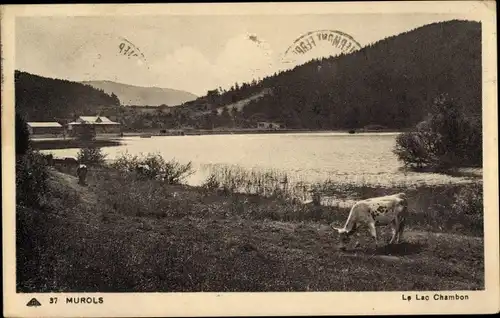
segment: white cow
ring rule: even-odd
[[[404,229],[405,219],[407,215],[407,199],[405,193],[397,193],[397,194],[379,197],[370,198],[365,200],[359,201],[351,208],[348,218],[343,228],[337,228],[332,225],[332,228],[336,230],[340,236],[343,250],[348,242],[351,235],[355,233],[359,226],[367,226],[372,237],[374,238],[376,246],[378,246],[377,231],[375,226],[385,226],[390,225],[392,229],[392,237],[389,244],[394,242],[399,243],[401,235]]]

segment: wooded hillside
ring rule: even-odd
[[[116,106],[120,106],[120,101],[114,94],[110,95],[101,90],[96,89],[90,86],[65,80],[55,79],[40,76],[20,71],[15,71],[15,89],[16,111],[23,115],[29,121],[53,121],[59,118],[73,118],[79,115],[95,115],[98,110],[103,107]]]
[[[245,106],[238,116],[253,122],[264,119],[281,122],[291,128],[328,129],[358,128],[367,125],[380,125],[395,129],[412,127],[426,116],[434,99],[441,94],[447,94],[455,99],[462,111],[472,115],[481,114],[481,25],[477,22],[453,20],[424,26],[377,42],[349,55],[316,60],[258,81],[236,85],[228,91],[213,90],[203,97],[180,106],[193,111],[208,110],[233,103],[258,93],[265,89],[270,89],[272,93]]]

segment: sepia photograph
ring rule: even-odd
[[[288,295],[329,293],[331,305],[321,313],[334,314],[346,306],[345,313],[379,308],[369,297],[390,297],[391,304],[424,312],[427,305],[445,312],[453,307],[472,308],[474,302],[485,301],[475,309],[498,311],[498,217],[496,49],[496,10],[488,1],[441,2],[422,4],[395,3],[397,10],[384,3],[300,3],[120,5],[104,5],[2,6],[2,152],[3,198],[4,236],[4,280],[9,275],[7,303],[12,299],[12,316],[75,315],[82,307],[97,315],[126,315],[143,311],[133,296],[154,294],[159,303],[164,295],[215,295],[220,303],[227,294]],[[214,309],[186,309],[195,302],[187,298],[179,311],[157,308],[163,315],[207,315]],[[124,296],[133,310],[121,311],[111,295]],[[255,308],[242,314],[264,313]]]

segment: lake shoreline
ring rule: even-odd
[[[91,141],[83,141],[76,139],[72,139],[55,138],[51,139],[32,139],[31,142],[33,148],[37,150],[47,150],[68,149],[89,147],[105,147],[118,146],[122,144],[119,140],[115,139],[98,139]]]
[[[150,132],[127,132],[120,135],[97,136],[95,140],[88,142],[83,142],[73,137],[67,137],[39,138],[35,137],[30,140],[34,149],[41,150],[48,150],[81,148],[86,146],[99,147],[106,147],[119,146],[123,144],[123,138],[138,137],[148,139],[152,137],[199,136],[222,135],[254,135],[277,134],[313,134],[330,133],[354,136],[360,136],[368,134],[398,134],[402,131],[383,130],[375,131],[359,131],[352,134],[342,130],[260,130],[251,129],[247,130],[194,130],[181,133],[183,134]]]
[[[256,134],[283,134],[306,133],[340,133],[354,135],[362,133],[402,133],[404,130],[355,130],[354,134],[346,130],[322,130],[300,129],[277,129],[273,130],[269,129],[261,129],[250,128],[246,129],[216,129],[212,130],[196,129],[189,129],[185,130],[181,129],[167,129],[165,133],[161,133],[157,129],[149,131],[147,130],[140,132],[123,132],[124,137],[129,137],[149,135],[154,136],[173,136],[182,135],[186,136],[199,135],[233,135]]]

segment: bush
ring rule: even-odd
[[[474,184],[463,187],[454,197],[455,201],[452,205],[452,209],[457,213],[461,214],[474,215],[483,215],[483,190],[482,183],[477,183],[479,184]]]
[[[176,160],[167,161],[158,154],[150,153],[145,156],[132,155],[125,153],[116,159],[110,166],[121,171],[131,172],[136,170],[139,165],[148,165],[150,169],[149,177],[153,179],[160,179],[169,184],[179,184],[185,181],[185,179],[194,173],[191,162],[184,164],[174,161]]]
[[[426,166],[432,165],[437,162],[432,150],[435,139],[430,136],[427,136],[425,132],[419,131],[412,132],[406,132],[397,136],[396,141],[396,146],[394,152],[405,165],[414,168],[422,168]]]
[[[16,159],[16,204],[20,204],[25,206],[36,207],[40,207],[40,201],[47,188],[48,169],[46,163],[45,158],[42,154],[35,150],[28,150],[24,156],[18,156]]]
[[[203,188],[209,190],[215,190],[219,188],[220,187],[220,183],[219,182],[214,174],[210,174],[208,178],[203,182],[202,187]]]
[[[23,117],[17,113],[15,115],[15,138],[16,142],[15,149],[16,155],[23,155],[27,152],[30,147],[30,137],[27,124]]]
[[[80,150],[77,156],[78,161],[82,163],[89,164],[98,164],[96,165],[103,164],[105,161],[106,155],[102,153],[102,152],[101,148],[93,147],[87,147],[80,149]]]
[[[432,115],[426,120],[418,124],[413,131],[407,132],[402,134],[397,137],[394,153],[398,156],[399,160],[403,161],[406,166],[414,168],[448,168],[466,166],[482,166],[482,129],[480,119],[476,118],[468,118],[456,107],[456,103],[451,99],[446,96],[442,96],[434,102]]]

